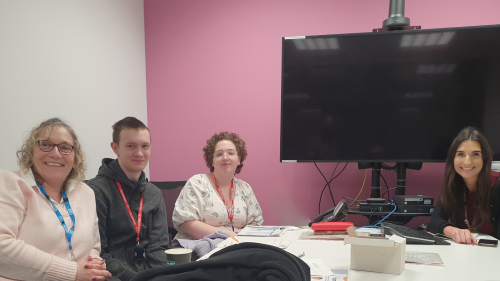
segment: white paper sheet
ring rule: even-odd
[[[417,252],[415,252],[407,251],[405,261],[407,262],[423,264],[443,264],[443,262],[439,254],[437,253]]]
[[[286,230],[287,229],[283,227],[265,226],[252,226],[248,225],[240,231],[237,236],[281,236]]]
[[[303,259],[303,260],[310,268],[310,273],[311,277],[318,277],[323,278],[318,280],[329,281],[335,281],[336,277],[330,269],[325,265],[321,259]],[[319,279],[315,279],[311,278],[311,280],[317,280]]]

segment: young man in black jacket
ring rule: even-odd
[[[167,265],[165,252],[169,242],[166,210],[162,194],[158,188],[148,181],[143,171],[148,163],[151,150],[151,140],[149,129],[139,120],[133,117],[126,117],[113,125],[113,140],[111,146],[118,159],[104,158],[97,176],[86,183],[95,191],[97,213],[99,221],[99,228],[101,240],[101,256],[106,262],[107,269],[113,276],[123,281],[129,280],[137,274],[142,271]]]

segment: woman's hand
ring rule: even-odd
[[[222,228],[218,228],[202,222],[197,220],[193,220],[191,221],[187,221],[181,224],[179,229],[189,237],[194,240],[202,239],[204,237],[216,231],[222,231],[230,235],[231,236],[235,236],[236,234],[235,232]]]
[[[242,228],[237,231],[236,232],[237,235],[240,231],[241,233],[241,230],[244,230],[242,229],[246,227],[247,226],[243,226]],[[256,224],[254,224],[256,223],[251,223],[247,225],[252,226],[260,226]]]
[[[77,270],[76,281],[88,281],[92,280],[92,281],[96,280],[103,281],[107,278],[111,278],[112,277],[111,273],[106,270],[105,262],[104,260],[94,259],[89,256],[86,262],[80,263],[77,264]]]
[[[473,244],[477,245],[477,240],[472,236],[471,232],[467,229],[462,229],[451,226],[448,226],[443,229],[443,233],[447,236],[452,238],[455,242],[459,243],[468,244]]]

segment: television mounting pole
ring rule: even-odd
[[[396,164],[397,176],[396,192],[394,193],[397,195],[405,195],[406,179],[406,169],[420,170],[422,166],[423,162],[397,162]]]
[[[410,18],[404,17],[405,7],[405,0],[390,0],[389,15],[388,19],[384,20],[382,28],[377,28],[373,29],[373,32],[379,32],[399,30],[412,30],[421,29],[421,26],[410,26]]]

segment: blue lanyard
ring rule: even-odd
[[[71,219],[73,223],[73,225],[69,231],[68,230],[65,222],[61,214],[55,205],[54,205],[49,196],[44,189],[38,182],[37,185],[41,191],[51,204],[54,210],[54,211],[58,218],[65,231],[69,244],[69,249],[71,253],[72,259],[76,262],[75,256],[74,255],[72,246],[71,241],[74,231],[75,225],[75,217],[70,205],[69,200],[66,193],[63,191],[61,191],[63,198],[63,200],[65,204]]]

